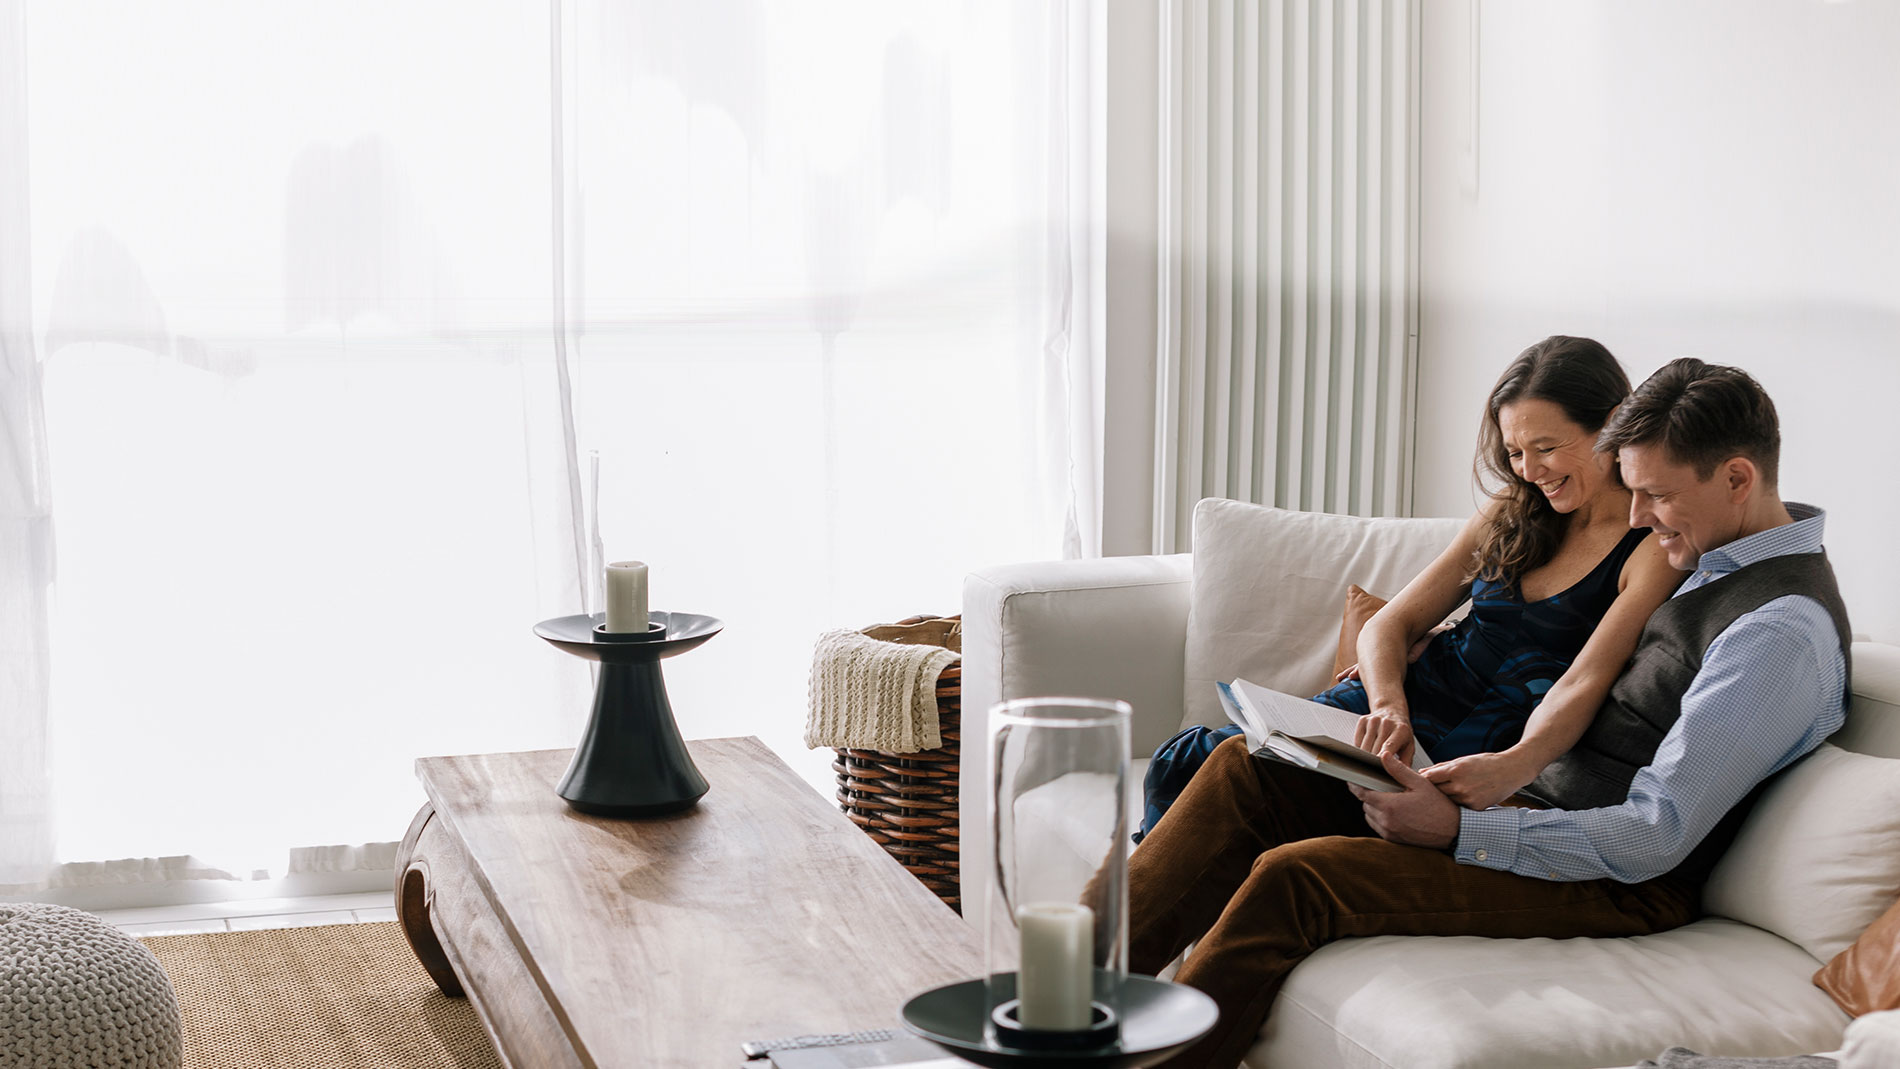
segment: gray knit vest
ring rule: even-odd
[[[1553,809],[1580,810],[1618,805],[1626,801],[1635,773],[1651,763],[1662,740],[1680,715],[1682,698],[1700,671],[1704,654],[1715,639],[1739,617],[1786,595],[1803,595],[1820,602],[1832,619],[1845,657],[1851,645],[1851,631],[1831,566],[1823,553],[1781,555],[1751,564],[1708,584],[1671,598],[1653,614],[1641,634],[1635,653],[1584,735],[1571,750],[1551,763],[1520,794]],[[1753,793],[1721,822],[1682,867],[1702,876],[1728,845],[1754,797]]]

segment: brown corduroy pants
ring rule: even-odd
[[[1698,908],[1699,884],[1666,876],[1634,886],[1607,879],[1561,883],[1459,864],[1446,852],[1391,843],[1376,837],[1364,820],[1361,805],[1340,781],[1250,754],[1238,736],[1220,745],[1130,860],[1130,971],[1153,976],[1198,938],[1199,942],[1175,979],[1208,993],[1219,1005],[1220,1019],[1210,1035],[1164,1064],[1169,1069],[1237,1066],[1253,1043],[1288,972],[1314,951],[1335,939],[1392,934],[1528,937],[1627,936],[1666,930],[1692,921]]]

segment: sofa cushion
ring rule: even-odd
[[[1206,499],[1197,504],[1194,517],[1193,590],[1187,628],[1183,726],[1226,724],[1213,684],[1243,677],[1264,686],[1294,694],[1314,694],[1331,684],[1330,667],[1337,649],[1340,607],[1349,584],[1356,583],[1379,596],[1392,597],[1451,542],[1466,521],[1454,519],[1377,519],[1291,511],[1222,499]]]
[[[1900,1011],[1900,900],[1896,902],[1849,947],[1834,958],[1813,977],[1814,982],[1848,1012],[1857,1016],[1880,1011]]]
[[[1340,1066],[1355,1069],[1558,1069],[1632,1065],[1674,1044],[1728,1055],[1779,1056],[1831,1049],[1849,1018],[1807,980],[1809,955],[1783,939],[1736,922],[1710,918],[1673,931],[1623,939],[1489,939],[1477,937],[1387,937],[1347,940],[1325,946],[1291,974],[1247,1063],[1252,1066]]]
[[[1702,900],[1706,912],[1748,923],[1775,933],[1802,947],[1819,961],[1829,960],[1851,944],[1900,894],[1900,760],[1859,755],[1825,743],[1772,781],[1711,876]]]
[[[1376,612],[1387,604],[1388,600],[1369,593],[1357,584],[1351,584],[1347,591],[1336,653],[1332,668],[1332,678],[1336,679],[1339,675],[1358,661],[1356,643],[1365,624]]]

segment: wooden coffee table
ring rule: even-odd
[[[418,957],[445,993],[470,997],[504,1061],[518,1069],[579,1066],[701,1069],[742,1064],[741,1042],[802,1034],[900,1027],[899,1010],[907,998],[933,987],[981,975],[978,934],[754,738],[690,741],[691,756],[713,786],[698,806],[676,815],[635,821],[595,818],[572,811],[553,791],[569,760],[570,750],[423,758],[415,766],[429,798],[406,835],[397,867],[398,913]]]

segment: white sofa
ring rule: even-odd
[[[1792,767],[1758,807],[1710,882],[1703,919],[1674,931],[1634,939],[1514,940],[1467,937],[1383,937],[1330,944],[1293,972],[1247,1061],[1250,1066],[1450,1067],[1625,1067],[1678,1044],[1705,1053],[1768,1057],[1838,1049],[1850,1019],[1810,978],[1900,894],[1900,759],[1900,729],[1900,646],[1860,641],[1853,648],[1852,698],[1847,726],[1821,751]],[[1186,722],[1219,723],[1211,681],[1241,676],[1292,692],[1315,693],[1327,683],[1347,583],[1389,596],[1453,536],[1458,520],[1358,520],[1207,500],[1196,509],[1196,554],[1007,565],[974,572],[965,581],[963,615],[962,877],[967,918],[984,924],[989,830],[985,810],[987,710],[995,700],[1061,694],[1123,698],[1134,707],[1131,814],[1138,811],[1140,774],[1153,748]]]

